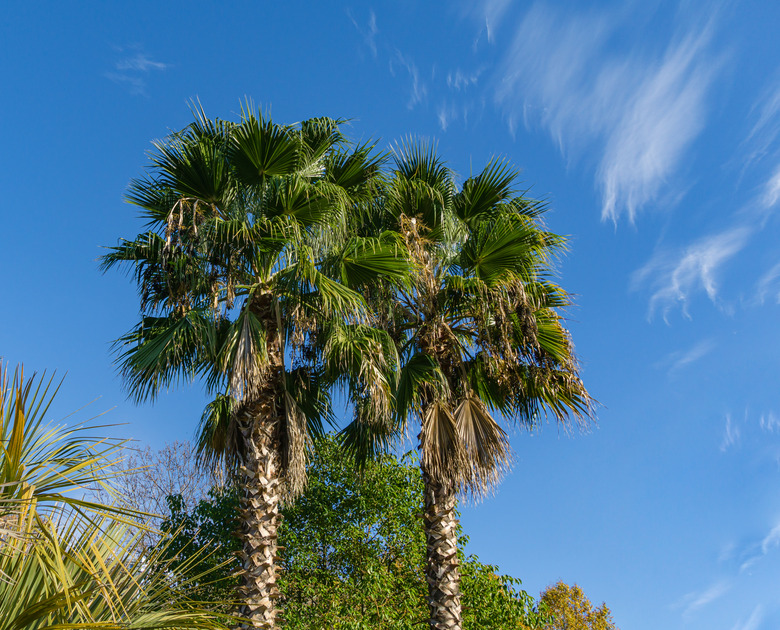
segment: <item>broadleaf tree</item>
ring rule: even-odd
[[[336,628],[371,628],[377,630],[411,630],[427,623],[425,564],[425,536],[419,525],[423,502],[423,486],[418,464],[412,461],[400,461],[390,454],[367,463],[361,474],[355,474],[354,462],[346,456],[332,437],[317,441],[309,466],[307,487],[295,504],[284,508],[279,540],[285,551],[280,581],[286,628],[301,630]],[[204,580],[195,591],[205,599],[229,599],[235,579],[236,560],[230,561],[241,546],[235,535],[234,509],[239,495],[233,490],[218,487],[192,509],[186,509],[179,497],[170,497],[170,510],[164,528],[172,534],[168,546],[172,558],[185,563],[191,554],[205,553],[215,565],[223,564],[215,580]],[[546,619],[515,577],[500,574],[499,569],[462,554],[464,628],[472,629],[541,628]]]

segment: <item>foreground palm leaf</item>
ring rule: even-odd
[[[258,628],[275,628],[277,612],[276,559],[280,500],[293,500],[305,485],[306,453],[311,439],[331,418],[325,375],[332,381],[336,373],[321,352],[350,331],[360,330],[367,316],[364,299],[349,286],[376,276],[403,276],[404,267],[394,260],[392,243],[348,232],[355,207],[371,201],[380,163],[367,146],[350,147],[339,132],[338,120],[316,119],[292,126],[280,126],[247,109],[239,125],[208,119],[200,111],[194,124],[157,145],[149,177],[133,182],[128,199],[141,207],[151,230],[113,248],[103,259],[104,268],[125,264],[138,283],[144,319],[119,342],[120,364],[132,396],[142,401],[181,379],[202,378],[216,399],[204,413],[199,443],[204,456],[227,464],[237,474],[242,491],[243,559],[242,613]],[[365,394],[386,400],[389,383]],[[374,352],[352,367],[363,373]]]
[[[377,226],[397,231],[403,240],[413,268],[409,285],[373,301],[396,346],[400,372],[395,398],[400,425],[376,431],[355,422],[343,432],[346,443],[365,456],[383,447],[391,430],[404,430],[411,418],[419,420],[419,453],[425,491],[424,521],[427,539],[430,627],[437,630],[461,629],[461,619],[455,507],[457,493],[479,497],[493,488],[509,464],[509,439],[495,418],[501,416],[521,426],[532,427],[548,413],[560,422],[589,418],[592,402],[578,375],[569,336],[556,309],[569,305],[569,296],[548,277],[553,256],[564,247],[564,239],[545,230],[538,219],[545,207],[513,192],[516,173],[505,163],[493,162],[457,190],[453,176],[429,146],[401,146]]]
[[[0,370],[0,525],[0,630],[34,630],[40,628],[79,628],[112,630],[166,628],[225,630],[225,623],[187,596],[188,580],[177,577],[184,574],[152,568],[165,553],[161,548],[142,555],[140,531],[132,516],[116,507],[81,498],[85,492],[101,487],[110,492],[106,471],[114,465],[122,442],[92,437],[95,426],[58,427],[42,423],[56,389],[51,380],[25,379],[21,369],[10,379]],[[198,573],[199,558],[193,558],[188,567],[189,573]]]

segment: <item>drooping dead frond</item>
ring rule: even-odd
[[[311,444],[306,417],[289,391],[284,391],[284,420],[280,431],[281,435],[281,467],[282,499],[284,503],[290,504],[298,497],[305,487],[307,477],[306,473],[307,457]]]
[[[484,404],[473,392],[469,391],[454,411],[454,417],[460,440],[465,451],[469,469],[463,473],[461,487],[466,492],[478,498],[493,489],[510,464],[510,448],[508,436],[492,417]]]
[[[468,470],[469,465],[466,459],[467,454],[460,437],[456,421],[446,402],[438,400],[427,406],[423,414],[420,438],[421,466],[424,472],[440,484],[458,487],[463,479],[463,473]]]
[[[239,327],[233,341],[235,349],[229,359],[230,363],[227,367],[230,378],[230,388],[231,394],[237,401],[242,401],[257,394],[256,388],[262,381],[262,377],[267,366],[267,353],[265,339],[265,331],[260,321],[249,309],[245,309],[242,313]]]

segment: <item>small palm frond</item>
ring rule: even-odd
[[[18,368],[11,379],[0,363],[0,526],[9,522],[6,517],[23,520],[37,513],[51,511],[55,505],[65,504],[81,514],[116,512],[115,508],[80,497],[80,493],[101,488],[113,494],[106,481],[113,476],[112,469],[120,457],[120,448],[126,441],[94,437],[93,432],[99,425],[79,423],[67,428],[45,423],[45,416],[62,382],[56,384],[53,378],[26,378],[22,368]]]
[[[333,119],[326,117],[319,117],[306,120],[300,123],[299,131],[303,146],[303,153],[306,161],[311,164],[318,163],[326,154],[346,140],[340,130],[340,126],[346,122],[342,119]],[[320,169],[324,172],[324,168],[320,165]]]
[[[0,581],[0,619],[9,630],[34,630],[38,628],[104,630],[171,628],[187,628],[209,630],[225,630],[228,617],[207,611],[205,605],[190,598],[187,594],[196,584],[208,581],[209,573],[200,566],[204,553],[196,553],[171,571],[172,562],[165,559],[170,555],[163,546],[141,553],[141,537],[129,525],[105,518],[95,523],[64,512],[51,518],[34,518],[31,523],[32,535],[26,538],[6,541],[0,559],[0,571],[8,576]]]
[[[351,401],[356,407],[355,411],[371,411],[361,416],[367,421],[382,425],[387,423],[392,414],[392,394],[395,384],[395,368],[398,364],[398,358],[394,344],[386,332],[366,325],[356,324],[352,325],[331,325],[324,335],[323,357],[326,368],[326,375],[329,381],[343,384],[350,393]],[[357,409],[362,405],[368,405],[365,409]]]
[[[323,322],[329,319],[364,320],[367,315],[366,305],[361,295],[348,287],[330,278],[317,268],[315,256],[311,249],[301,246],[296,253],[297,260],[275,276],[276,288],[286,301],[290,313],[296,307],[301,308],[312,315],[321,318]]]
[[[467,179],[463,184],[462,189],[453,197],[453,209],[459,218],[471,227],[477,222],[491,216],[495,215],[498,206],[508,200],[513,193],[512,187],[517,177],[517,172],[506,160],[492,160],[477,176]]]
[[[337,254],[324,264],[333,270],[333,274],[340,279],[341,283],[351,288],[359,288],[382,279],[395,283],[407,283],[410,264],[405,254],[405,249],[398,239],[392,238],[389,233],[380,237],[353,237],[348,240]]]
[[[401,434],[400,428],[391,420],[385,424],[378,423],[373,416],[373,409],[367,401],[356,401],[353,420],[344,427],[338,434],[338,440],[342,447],[353,459],[358,469],[364,469],[368,463],[377,460],[389,452],[393,444]]]
[[[232,199],[235,193],[225,148],[226,140],[224,136],[213,136],[202,134],[189,134],[185,138],[174,136],[162,141],[153,142],[157,153],[152,153],[152,163],[159,187],[170,190],[178,198],[193,198],[218,208],[225,208]]]
[[[163,185],[156,176],[147,174],[146,176],[132,179],[125,194],[125,200],[129,203],[137,206],[142,209],[141,217],[147,220],[147,229],[164,224],[177,200],[177,195],[169,188]]]
[[[332,152],[326,159],[326,177],[328,181],[348,191],[352,200],[366,200],[366,198],[373,198],[373,188],[371,184],[381,182],[382,175],[380,169],[387,160],[387,154],[372,154],[377,144],[372,142],[368,142],[355,146],[352,150],[340,149]]]
[[[398,383],[395,394],[396,411],[401,424],[405,426],[408,416],[415,413],[421,413],[421,401],[426,393],[432,393],[435,397],[449,398],[449,386],[445,377],[435,359],[427,354],[419,352],[415,354],[406,360],[399,371]]]
[[[444,161],[436,154],[437,144],[416,140],[411,137],[407,137],[393,147],[392,152],[394,163],[394,170],[399,176],[408,181],[417,180],[425,183],[433,189],[451,193],[453,185],[452,178],[452,173]]]
[[[300,169],[300,145],[290,128],[274,124],[270,119],[266,120],[261,111],[254,113],[252,103],[247,103],[242,112],[242,122],[232,129],[229,157],[239,181],[250,186],[264,185],[269,177],[295,174]]]
[[[140,401],[155,397],[160,390],[180,381],[189,382],[202,370],[207,359],[218,354],[219,327],[208,312],[190,310],[182,316],[174,315],[166,317],[145,317],[139,325],[115,342],[115,349],[119,354],[118,360],[127,389],[135,400]]]
[[[459,264],[466,274],[474,274],[492,285],[502,282],[517,280],[524,282],[534,281],[546,268],[551,254],[562,247],[564,241],[561,237],[542,231],[525,217],[514,215],[503,215],[493,220],[480,222],[464,244],[460,257]]]

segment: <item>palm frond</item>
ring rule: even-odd
[[[266,119],[261,111],[254,113],[252,103],[247,103],[242,113],[242,122],[232,130],[229,157],[239,181],[250,186],[264,185],[271,176],[287,176],[297,172],[301,162],[300,145],[296,140],[290,128],[274,124],[270,119]]]
[[[154,397],[162,390],[179,381],[189,382],[203,369],[206,362],[219,354],[219,326],[210,313],[192,309],[182,316],[174,315],[166,317],[147,317],[135,328],[115,342],[115,348],[118,353],[123,377],[131,396],[138,401]]]
[[[495,214],[499,205],[505,202],[513,193],[513,184],[517,178],[517,173],[508,162],[501,160],[492,160],[477,176],[467,179],[460,190],[453,198],[453,208],[458,217],[468,225],[472,226],[477,222]]]

